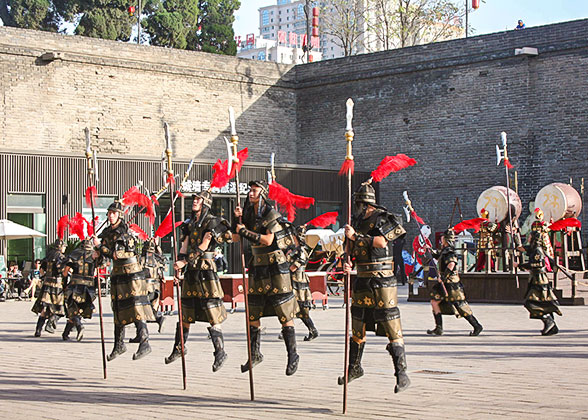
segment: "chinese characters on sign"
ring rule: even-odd
[[[180,191],[183,193],[199,193],[208,190],[210,187],[210,181],[188,180],[182,183]],[[220,188],[215,187],[211,189],[211,192],[215,194],[236,194],[236,182],[229,182],[225,187],[218,189]],[[245,183],[240,183],[239,188],[240,194],[246,195],[249,190],[249,186]]]

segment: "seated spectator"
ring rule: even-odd
[[[520,30],[525,28],[526,27],[524,23],[523,24],[523,20],[518,20],[518,24],[517,25],[514,29],[516,30]]]
[[[20,300],[20,296],[23,288],[22,277],[22,273],[19,269],[17,263],[12,260],[9,264],[9,270],[7,273],[7,278],[12,279],[13,289],[17,289],[17,299]]]
[[[42,277],[44,273],[41,268],[41,260],[37,259],[34,262],[34,266],[31,270],[28,276],[28,281],[29,279],[30,284],[27,289],[24,290],[25,294],[28,298],[34,298],[37,288],[40,288],[42,284]]]

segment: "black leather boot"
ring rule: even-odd
[[[176,330],[174,346],[172,352],[169,356],[165,358],[165,364],[169,364],[181,357],[181,341],[180,337],[181,335],[179,321],[176,326]],[[184,355],[187,354],[186,342],[188,338],[189,332],[189,328],[183,327],[184,339]]]
[[[350,337],[349,359],[348,372],[348,383],[355,379],[362,377],[364,373],[361,363],[363,352],[365,346],[365,342],[358,343]],[[338,385],[344,385],[344,376],[338,377]]]
[[[541,332],[541,336],[542,335],[546,336],[558,334],[559,330],[551,314],[546,314],[541,318],[544,324],[544,328]]]
[[[141,339],[139,333],[139,329],[137,325],[137,322],[135,322],[136,329],[136,333],[134,338],[129,339],[129,343],[133,344],[138,343],[140,343]]]
[[[156,315],[156,322],[158,325],[158,333],[162,333],[163,329],[163,325],[165,320],[165,318],[162,312],[160,311],[158,311]]]
[[[283,326],[282,329],[282,334],[284,338],[285,343],[288,355],[288,361],[286,369],[286,375],[289,376],[293,375],[297,371],[299,360],[299,356],[296,350],[296,343],[295,328],[292,326]]]
[[[140,339],[140,343],[137,352],[133,354],[133,360],[138,360],[147,355],[152,351],[148,340],[149,336],[146,322],[142,321],[134,321],[137,328]]]
[[[107,356],[107,360],[110,361],[114,360],[117,356],[122,354],[127,351],[126,347],[124,343],[125,329],[125,325],[114,324],[114,346],[112,352]]]
[[[62,336],[63,341],[67,341],[70,339],[69,335],[72,330],[74,326],[74,324],[73,320],[68,320],[64,329]]]
[[[469,315],[464,318],[471,324],[471,326],[475,329],[468,335],[473,336],[477,336],[482,332],[483,328],[482,326],[473,315]]]
[[[45,325],[46,318],[41,316],[39,316],[37,323],[35,332],[34,336],[36,337],[40,337],[41,335],[42,330],[44,323]]]
[[[396,381],[396,385],[394,390],[395,394],[403,391],[410,386],[410,380],[407,375],[406,371],[407,367],[404,344],[398,343],[389,343],[386,348],[392,357],[395,370]]]
[[[263,361],[263,356],[260,351],[261,329],[250,325],[251,350],[251,363],[252,367],[256,366]],[[250,364],[248,360],[246,363],[241,365],[241,373],[248,372]]]
[[[443,326],[442,315],[441,313],[435,314],[434,312],[434,316],[436,327],[432,330],[427,330],[427,334],[432,335],[439,335],[439,336],[443,334]]]
[[[50,316],[52,317],[49,317],[45,326],[45,331],[52,334],[55,333],[58,316],[54,315]]]
[[[302,318],[302,320],[305,325],[308,329],[309,330],[309,334],[308,335],[304,337],[304,341],[311,341],[315,339],[319,336],[319,333],[314,324],[311,318],[307,318]]]
[[[219,370],[223,365],[227,358],[227,354],[224,350],[224,341],[222,331],[218,329],[212,327],[208,327],[208,329],[214,349],[214,361],[212,367],[212,371],[215,372]]]

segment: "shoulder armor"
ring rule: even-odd
[[[379,231],[381,235],[385,237],[387,241],[392,241],[406,234],[406,231],[393,214],[384,211],[378,215],[376,225],[376,227]]]

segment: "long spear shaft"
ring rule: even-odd
[[[182,367],[183,388],[185,391],[187,387],[186,368],[184,346],[183,322],[181,298],[181,290],[177,270],[174,269],[174,274],[176,286],[176,291],[178,306],[178,316],[179,320],[180,336]],[[173,241],[172,264],[175,266],[177,259],[177,237],[175,223],[175,206],[174,187],[173,182],[169,182],[168,185],[170,196],[172,220],[172,235]],[[164,123],[165,136],[166,142],[166,148],[165,152],[167,157],[168,167],[168,179],[173,179],[172,156],[171,144],[168,124]]]
[[[107,379],[106,356],[104,334],[102,301],[101,299],[102,295],[101,282],[99,276],[95,277],[97,283],[98,291],[99,320],[100,328],[103,371],[104,379]],[[86,144],[87,169],[90,188],[90,191],[93,191],[94,183],[94,177],[96,169],[93,165],[98,162],[92,160],[92,151],[90,147],[90,139],[89,130],[86,126],[85,130]],[[92,196],[90,200],[92,219],[92,225],[94,233],[96,234],[95,215],[95,208]]]
[[[512,261],[514,262],[516,250],[515,245],[515,234],[513,228],[511,207],[510,204],[510,189],[509,168],[506,162],[508,162],[507,145],[507,136],[505,132],[502,132],[501,135],[503,143],[504,150],[503,151],[504,155],[506,179],[506,184],[507,192],[506,190],[508,213],[508,218],[510,231],[510,235],[512,251]],[[519,288],[519,280],[517,267],[514,267],[514,271],[517,288]]]
[[[249,369],[248,371],[249,375],[250,395],[251,401],[254,401],[254,390],[253,371],[251,345],[250,320],[250,314],[248,298],[249,286],[248,278],[245,271],[245,258],[243,240],[242,238],[239,242],[242,276],[244,293],[245,315],[247,346]],[[229,111],[231,130],[231,137],[233,164],[237,164],[239,162],[237,149],[239,137],[236,133],[233,109],[231,107]],[[237,206],[240,206],[241,201],[240,197],[239,178],[239,172],[237,169],[235,172],[236,194]],[[239,219],[239,224],[242,224],[242,215]]]

